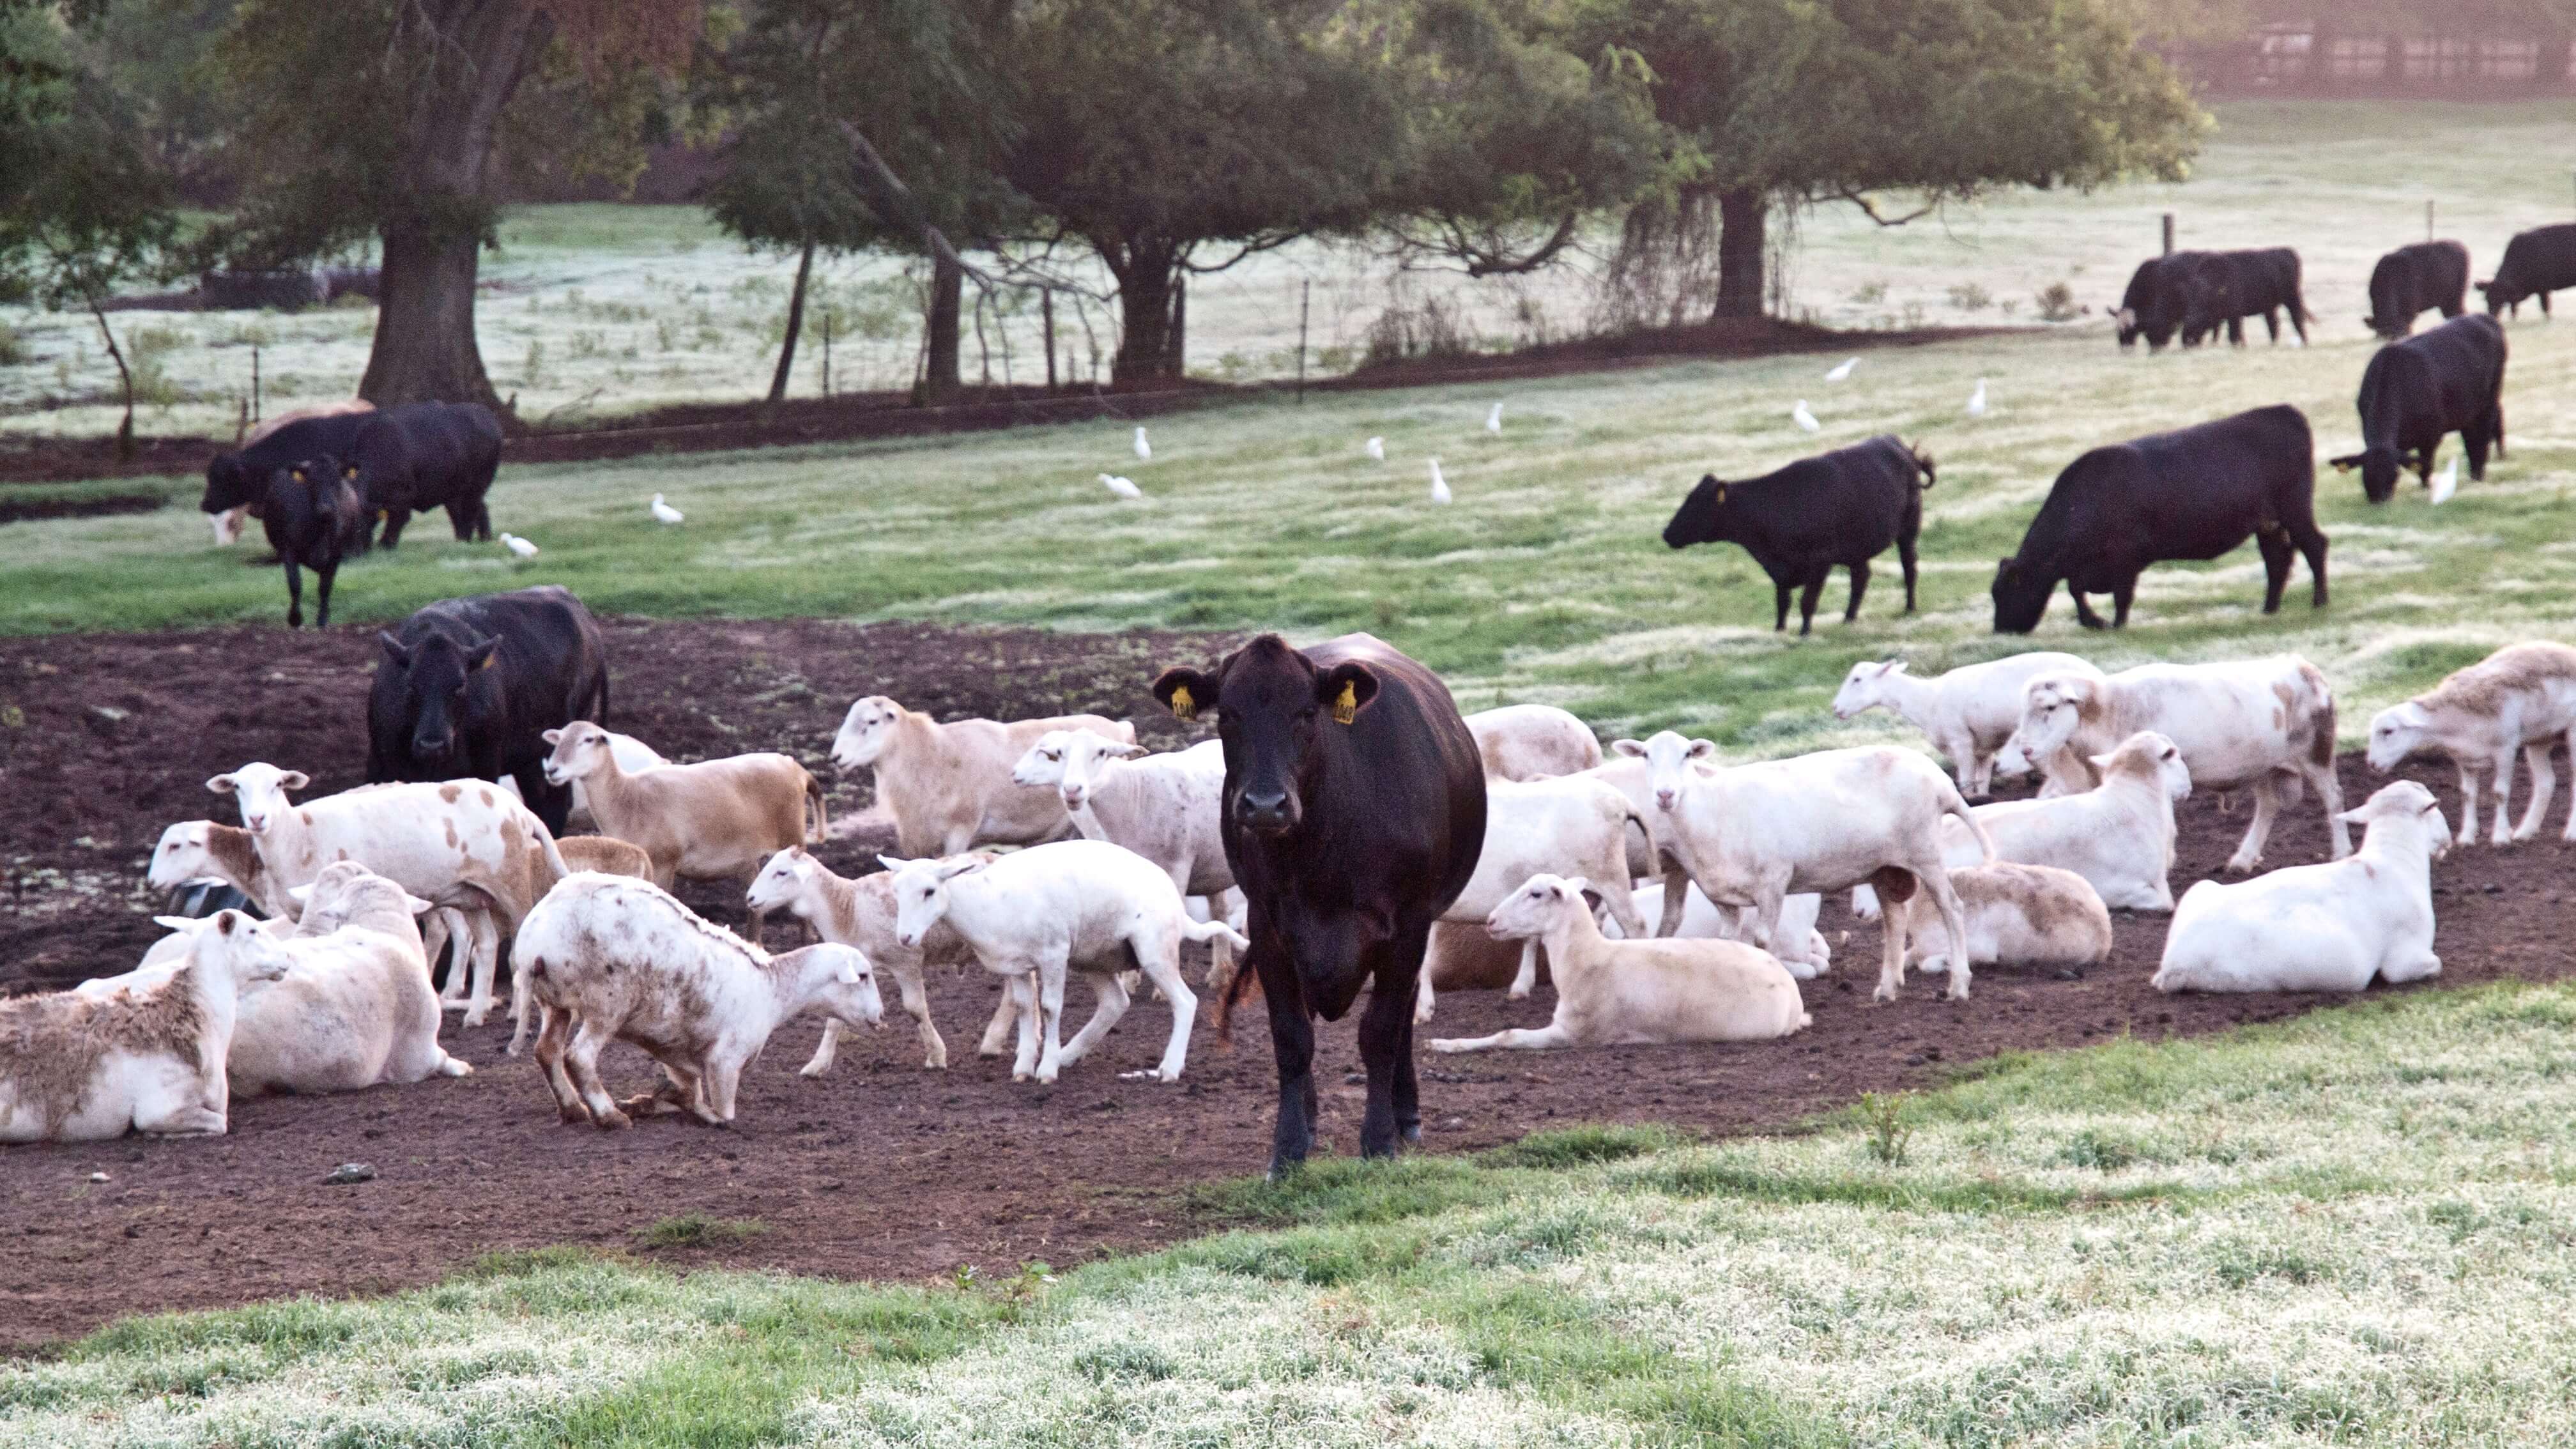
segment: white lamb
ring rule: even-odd
[[[1836,695],[1831,708],[1838,719],[1850,719],[1873,708],[1886,708],[1921,729],[1936,748],[1949,758],[1961,792],[1971,798],[1988,794],[1997,752],[2020,724],[2024,685],[2035,676],[2052,673],[2099,676],[2100,670],[2079,656],[2058,652],[2034,652],[1952,669],[1930,680],[1913,677],[1905,660],[1855,663]]]
[[[1630,838],[1646,834],[1646,825],[1621,790],[1582,774],[1527,781],[1488,780],[1486,832],[1473,877],[1440,919],[1452,923],[1480,921],[1536,873],[1587,877],[1629,937],[1645,937],[1645,921],[1634,906],[1627,869]],[[1538,941],[1524,940],[1520,969],[1507,993],[1512,1000],[1525,999],[1535,987]],[[1431,1020],[1436,994],[1427,975],[1420,978],[1415,1009],[1416,1024]]]
[[[2402,780],[2384,787],[2342,820],[2365,826],[2361,849],[2341,861],[2282,869],[2240,883],[2199,882],[2184,895],[2176,911],[2153,987],[2164,992],[2362,991],[2375,976],[2394,985],[2438,975],[2442,964],[2432,949],[2435,928],[2429,864],[2447,850],[2451,838],[2435,797],[2422,785]]]
[[[2432,691],[2382,711],[2372,722],[2367,760],[2384,773],[2416,754],[2440,755],[2454,761],[2464,798],[2456,843],[2474,844],[2480,815],[2479,771],[2492,771],[2495,797],[2491,845],[2531,840],[2538,834],[2557,782],[2550,756],[2554,742],[2562,738],[2576,751],[2576,649],[2553,641],[2511,645],[2447,677]],[[2533,775],[2533,795],[2522,821],[2507,834],[2514,755],[2521,752]],[[2576,841],[2576,806],[2572,806],[2563,839]]]
[[[1210,916],[1238,917],[1240,901],[1220,830],[1225,767],[1221,744],[1214,740],[1163,755],[1086,730],[1049,730],[1014,763],[1012,779],[1023,788],[1054,788],[1083,839],[1106,840],[1131,850],[1163,868],[1183,895],[1205,898]],[[1212,942],[1211,990],[1223,991],[1234,965],[1223,937]]]

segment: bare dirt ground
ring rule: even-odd
[[[1145,1001],[1097,1055],[1051,1089],[1011,1083],[1006,1063],[973,1054],[996,990],[962,973],[931,983],[953,1067],[925,1072],[907,1018],[851,1043],[821,1082],[796,1076],[819,1028],[793,1023],[745,1081],[739,1126],[720,1132],[663,1118],[619,1135],[562,1125],[532,1065],[503,1056],[507,1021],[449,1036],[476,1076],[340,1096],[237,1101],[229,1138],[6,1148],[0,1161],[0,1349],[25,1349],[133,1312],[387,1290],[432,1280],[487,1251],[560,1243],[632,1248],[638,1228],[685,1211],[762,1222],[765,1234],[681,1259],[895,1280],[1143,1248],[1218,1226],[1190,1209],[1190,1186],[1259,1170],[1266,1157],[1274,1082],[1256,1008],[1231,1052],[1201,1029],[1181,1084],[1118,1081],[1157,1056],[1168,1017]],[[307,770],[321,793],[359,783],[370,631],[237,630],[0,641],[0,990],[50,989],[129,968],[154,937],[140,866],[164,824],[219,812],[202,779],[255,758]],[[1782,1043],[1421,1059],[1429,1150],[1470,1151],[1571,1121],[1659,1122],[1714,1135],[1782,1128],[1866,1092],[1919,1087],[1994,1052],[2201,1033],[2314,1009],[2332,997],[2162,998],[2147,986],[2165,934],[2161,918],[2117,916],[2115,960],[2071,980],[2044,970],[1987,969],[1964,1005],[1917,978],[1897,1005],[1872,1006],[1876,928],[1856,927],[1832,974],[1804,988],[1815,1026]],[[1132,717],[1157,747],[1185,738],[1142,692],[1161,664],[1212,655],[1228,641],[1206,636],[1079,636],[822,622],[609,622],[618,726],[681,758],[779,747],[828,772],[828,741],[850,699],[880,691],[945,717],[1093,710]],[[2445,974],[2432,990],[2509,976],[2557,980],[2576,972],[2563,904],[2576,854],[2551,833],[2532,845],[2456,852],[2434,869]],[[1360,1094],[1350,1025],[1323,1030],[1324,1151],[1353,1151]],[[2203,794],[2183,804],[2178,887],[2216,872],[2246,821]],[[1437,1035],[1545,1022],[1551,996],[1517,1004],[1494,992],[1443,992]],[[2325,858],[2324,828],[2313,800],[2287,816],[2268,853],[2274,866]],[[837,870],[860,871],[881,842],[863,829],[820,852]],[[646,1059],[621,1046],[607,1060],[613,1090],[644,1090]],[[711,918],[740,919],[729,891],[692,888],[682,894]],[[324,1174],[353,1159],[379,1171],[361,1186],[324,1186]],[[2341,769],[2350,803],[2380,783],[2350,757]],[[837,781],[836,818],[868,803],[863,782]],[[2410,771],[2457,808],[2448,780]],[[1827,935],[1855,926],[1829,906]]]

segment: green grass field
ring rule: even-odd
[[[1898,1104],[1887,1128],[1858,1111],[1797,1137],[1694,1147],[1635,1130],[1551,1133],[1481,1160],[1415,1159],[1393,1168],[1324,1162],[1286,1190],[1243,1185],[1208,1199],[1249,1226],[1148,1257],[941,1287],[874,1287],[735,1273],[690,1274],[559,1253],[492,1263],[441,1286],[381,1301],[285,1304],[120,1324],[49,1359],[0,1366],[0,1439],[25,1445],[379,1445],[1930,1445],[2548,1444],[2576,1439],[2576,1325],[2560,1308],[2576,1281],[2576,1082],[2564,1062],[2576,992],[2505,986],[2355,1007],[2213,1040],[1997,1061],[1960,1084]]]

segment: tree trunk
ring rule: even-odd
[[[923,385],[923,400],[928,403],[943,402],[955,396],[962,388],[960,369],[960,335],[963,271],[945,258],[934,254],[931,295],[927,324],[928,336],[926,373]]]
[[[786,322],[786,332],[765,404],[774,408],[785,399],[803,323],[811,266],[816,244],[809,238],[803,246],[791,293]]]
[[[499,410],[499,401],[486,372],[475,331],[474,312],[480,242],[475,235],[420,226],[383,231],[383,253],[377,322],[372,350],[359,395],[383,409],[420,401],[472,402]]]
[[[1175,276],[1172,287],[1169,333],[1165,353],[1165,377],[1176,380],[1184,376],[1186,360],[1186,276]]]
[[[1112,363],[1112,386],[1132,386],[1153,383],[1173,375],[1177,362],[1176,344],[1181,340],[1181,323],[1174,310],[1178,292],[1172,248],[1156,246],[1128,248],[1122,253],[1103,253],[1118,281],[1122,323],[1119,346]]]
[[[116,458],[120,461],[130,460],[134,454],[134,421],[135,399],[132,375],[121,350],[104,314],[100,297],[93,295],[85,297],[92,315],[102,333],[107,351],[117,367],[122,381],[124,409],[117,440]]]
[[[1720,227],[1718,242],[1718,288],[1714,318],[1747,318],[1763,316],[1765,270],[1767,197],[1760,189],[1738,188],[1719,193]]]

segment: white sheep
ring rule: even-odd
[[[1476,739],[1488,779],[1524,781],[1576,773],[1602,764],[1603,755],[1597,736],[1576,715],[1555,706],[1526,704],[1497,707],[1464,716],[1465,724]]]
[[[2395,985],[2438,975],[2442,963],[2432,949],[2435,928],[2429,862],[2446,852],[2451,837],[2434,795],[2419,783],[2400,781],[2386,786],[2340,819],[2365,827],[2362,847],[2344,861],[2287,868],[2237,883],[2199,882],[2184,895],[2172,920],[2160,967],[2150,982],[2159,992],[2362,991],[2375,976]]]
[[[2092,966],[2108,959],[2113,943],[2111,920],[2100,896],[2080,874],[2051,867],[2000,861],[1993,864],[1954,866],[1949,877],[1960,898],[1968,932],[1965,956],[1971,966],[2005,963],[2028,966]],[[1947,973],[1960,953],[1923,892],[1916,892],[1901,906],[1898,927],[1908,940],[1908,963],[1929,974]]]
[[[1156,755],[1089,730],[1049,730],[1015,762],[1011,778],[1023,788],[1054,788],[1082,837],[1121,845],[1162,867],[1183,895],[1206,898],[1210,915],[1238,916],[1241,905],[1220,829],[1225,768],[1221,745],[1213,740],[1180,751]],[[1223,991],[1234,967],[1226,940],[1212,941],[1211,990]]]
[[[1133,725],[1094,715],[1075,715],[1001,723],[979,718],[942,724],[885,696],[869,696],[852,704],[834,740],[833,757],[842,768],[874,767],[876,798],[895,819],[899,852],[907,856],[953,856],[979,845],[1026,845],[1062,839],[1074,833],[1073,824],[1057,797],[1017,787],[1010,778],[1013,764],[1050,729],[1085,729],[1126,744],[1135,742]]]
[[[295,933],[283,943],[293,966],[282,979],[244,992],[227,1072],[234,1095],[334,1092],[471,1074],[471,1066],[447,1053],[437,1041],[443,1016],[412,917],[430,905],[353,861],[327,866],[312,886],[298,888],[303,909]]]
[[[1955,780],[1963,794],[1972,798],[1988,794],[1998,752],[2020,723],[2024,685],[2041,674],[2101,675],[2093,664],[2073,654],[2042,651],[1955,668],[1929,680],[1913,677],[1905,660],[1863,661],[1852,666],[1831,705],[1836,718],[1847,720],[1874,708],[1885,708],[1922,730],[1934,747],[1950,759]]]
[[[1580,774],[1524,781],[1488,780],[1486,828],[1474,875],[1439,919],[1454,923],[1480,921],[1537,872],[1587,877],[1628,936],[1645,937],[1645,922],[1633,902],[1627,868],[1631,835],[1644,836],[1648,829],[1622,791],[1602,781]],[[1538,943],[1534,938],[1524,941],[1520,968],[1507,994],[1511,1000],[1525,999],[1535,988]],[[1416,1024],[1430,1021],[1435,1007],[1435,992],[1427,975],[1420,978],[1415,1007]]]
[[[2382,711],[2371,722],[2368,763],[2384,773],[2417,754],[2442,755],[2455,763],[2464,800],[2456,841],[2463,846],[2475,843],[2480,812],[2479,771],[2492,771],[2495,797],[2491,845],[2530,840],[2538,834],[2557,782],[2550,756],[2554,742],[2562,738],[2576,751],[2576,649],[2553,641],[2514,644],[2448,676],[2434,690]],[[2514,755],[2521,752],[2533,775],[2533,795],[2521,822],[2507,833]],[[2563,839],[2576,841],[2576,806],[2572,806]]]

